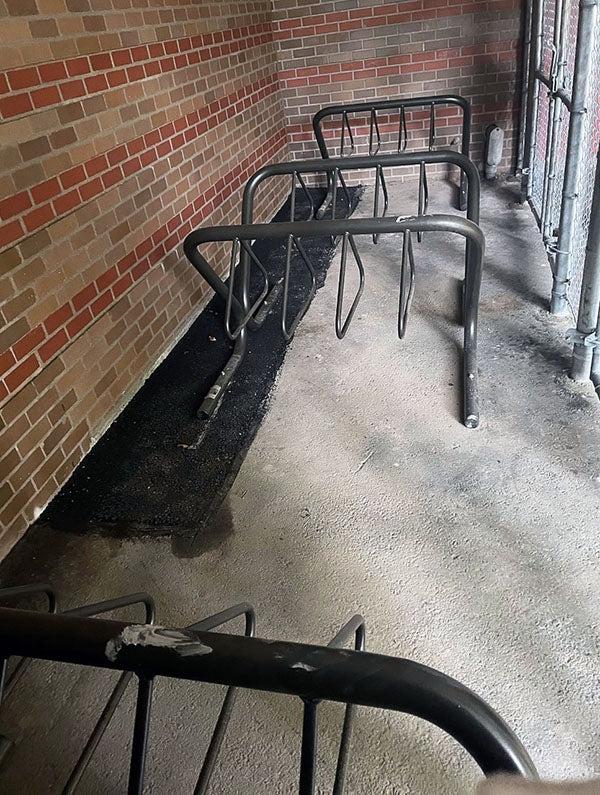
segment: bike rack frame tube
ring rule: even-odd
[[[437,150],[435,151],[411,152],[370,156],[316,159],[269,164],[258,170],[248,181],[244,190],[242,209],[242,224],[253,224],[254,204],[254,195],[259,185],[265,180],[271,177],[291,174],[295,172],[302,174],[311,173],[318,174],[322,173],[329,174],[337,170],[341,172],[375,169],[379,167],[413,166],[448,163],[459,167],[467,182],[467,218],[475,223],[479,223],[480,187],[479,173],[473,162],[464,154],[451,150]]]
[[[332,105],[321,108],[313,117],[312,124],[315,137],[322,158],[329,158],[330,154],[323,134],[322,123],[325,118],[339,115],[343,117],[349,113],[371,113],[379,111],[402,111],[402,109],[444,105],[457,106],[462,110],[463,118],[462,122],[461,153],[468,157],[470,156],[471,125],[471,110],[469,101],[458,95],[433,95],[383,100],[378,100],[371,102]],[[460,209],[465,211],[467,202],[467,186],[463,172],[461,176],[460,191]],[[328,190],[324,205],[330,200],[331,178],[328,174],[327,186]]]
[[[413,715],[435,724],[459,742],[475,760],[485,775],[503,772],[536,777],[535,767],[519,740],[494,710],[478,696],[456,680],[416,662],[365,652],[352,653],[346,650],[238,636],[141,626],[130,627],[129,623],[0,608],[0,644],[6,653],[109,669],[127,671],[149,680],[162,676],[281,693],[313,700],[325,700],[393,710]]]
[[[244,190],[242,206],[242,224],[252,224],[254,219],[254,201],[256,190],[264,180],[276,176],[313,173],[318,174],[325,173],[329,179],[336,170],[348,171],[376,169],[380,167],[411,166],[446,163],[457,166],[461,171],[461,183],[466,184],[466,202],[467,218],[477,224],[479,220],[480,196],[480,180],[477,168],[465,154],[451,150],[423,151],[385,155],[336,158],[326,158],[270,164],[257,171],[247,183]],[[238,336],[230,358],[198,409],[198,416],[210,418],[215,414],[226,391],[244,357],[247,346],[247,331],[256,329],[260,325],[251,320]],[[215,292],[227,302],[228,288],[211,267],[206,267],[198,260],[194,245],[189,243],[191,235],[184,242],[184,252],[190,261],[208,282]],[[243,250],[240,254],[240,295],[233,298],[233,312],[240,317],[244,317],[250,306],[249,290],[250,264],[248,253]],[[468,120],[466,140],[470,139],[470,108],[468,102],[457,96],[451,99],[466,110]],[[471,241],[467,239],[465,257],[465,279],[471,252]],[[316,224],[324,221],[314,221],[310,234],[314,234]],[[439,98],[427,98],[430,102]],[[279,289],[276,284],[272,291]]]
[[[320,237],[327,236],[339,237],[347,233],[351,235],[396,233],[401,234],[408,230],[416,232],[450,232],[459,234],[467,240],[466,272],[465,277],[463,377],[464,424],[471,429],[479,425],[478,389],[477,382],[477,319],[485,241],[482,232],[474,222],[457,215],[433,215],[389,218],[344,219],[263,224],[250,224],[226,227],[210,227],[198,229],[187,236],[184,245],[185,254],[202,276],[213,270],[197,249],[202,243],[238,240],[277,239],[291,235]],[[474,196],[469,187],[469,201],[475,201]],[[336,160],[330,160],[331,167],[335,168]],[[266,169],[277,169],[276,165]]]

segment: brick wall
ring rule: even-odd
[[[515,76],[520,13],[518,0],[408,0],[390,3],[360,0],[213,2],[182,0],[0,0],[0,552],[8,548],[49,501],[93,443],[196,316],[207,298],[205,287],[182,255],[181,242],[189,230],[202,222],[214,224],[238,221],[241,185],[261,164],[289,157],[316,156],[309,120],[318,107],[333,102],[447,91],[462,94],[473,102],[475,157],[480,157],[483,127],[498,120],[508,132],[504,168],[512,166],[516,125]],[[270,181],[260,194],[259,214],[266,221],[283,198],[286,184]],[[440,143],[452,143],[461,133],[456,114],[446,113],[437,122]],[[408,118],[414,145],[423,146],[426,117],[416,114]],[[383,124],[384,135],[395,135]]]
[[[196,316],[206,298],[204,285],[182,255],[181,242],[194,225],[238,221],[241,184],[261,164],[286,157],[287,149],[269,2],[187,2],[183,0],[3,0],[0,4],[0,436],[0,547],[7,549],[48,502],[92,444]],[[267,218],[282,200],[284,185],[272,184],[270,192],[262,195],[261,213]]]
[[[309,121],[316,110],[326,104],[422,94],[458,93],[471,100],[473,111],[472,158],[481,163],[484,128],[491,122],[498,122],[506,131],[502,170],[513,170],[515,158],[519,99],[516,84],[521,8],[520,0],[404,0],[398,3],[379,0],[274,0],[274,32],[279,52],[281,85],[285,103],[286,122],[291,151],[296,158],[318,156]],[[460,121],[456,111],[437,114],[437,144],[446,145],[460,141]],[[427,112],[407,115],[411,141],[408,148],[426,147]],[[398,125],[382,123],[383,138],[391,144],[397,141]],[[368,134],[368,123],[363,123],[357,142],[364,150]]]

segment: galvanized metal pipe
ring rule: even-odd
[[[517,172],[521,172],[523,168],[524,156],[525,135],[527,106],[528,102],[528,83],[527,66],[530,57],[531,43],[531,26],[532,6],[530,2],[525,2],[523,13],[523,43],[521,73],[521,98],[519,110],[519,130],[517,160]]]
[[[586,337],[595,336],[599,321],[600,301],[600,154],[598,154],[589,229],[588,235],[576,332],[577,338],[574,345],[571,369],[571,377],[577,381],[586,381],[590,379],[594,351],[594,347]]]
[[[554,32],[555,49],[551,77],[551,90],[549,96],[549,104],[546,159],[544,175],[544,186],[542,210],[542,224],[541,229],[544,241],[554,240],[555,222],[551,214],[553,194],[555,190],[559,135],[563,120],[563,109],[561,101],[556,96],[557,89],[563,85],[565,60],[563,50],[568,16],[565,12],[565,5],[569,0],[561,0],[556,5]]]
[[[580,0],[571,112],[562,198],[561,213],[553,278],[553,286],[550,311],[554,314],[565,314],[568,310],[568,287],[571,269],[571,248],[574,232],[580,164],[583,155],[584,119],[587,109],[588,90],[592,65],[592,54],[594,43],[594,29],[597,22],[598,0]]]
[[[533,0],[531,16],[531,43],[529,56],[526,126],[526,138],[524,150],[522,192],[529,201],[532,197],[532,166],[535,157],[537,118],[538,113],[539,81],[536,74],[540,66],[543,31],[542,0]]]

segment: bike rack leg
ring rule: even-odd
[[[481,280],[481,270],[480,263],[474,255],[473,248],[469,240],[467,242],[466,265],[466,271],[464,287],[464,332],[463,377],[464,423],[467,428],[476,428],[479,424],[478,377],[477,368],[477,319]]]
[[[246,335],[246,331],[244,328],[235,341],[233,352],[228,361],[213,385],[208,392],[197,411],[197,417],[205,419],[209,419],[213,417],[219,407],[223,397],[236,372],[244,358],[247,346]]]

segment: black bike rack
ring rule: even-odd
[[[10,656],[20,657],[19,677],[31,660],[45,660],[121,671],[114,689],[76,765],[66,781],[62,793],[74,793],[132,678],[138,679],[129,769],[128,795],[141,795],[144,785],[145,763],[150,736],[153,689],[157,677],[225,685],[228,689],[194,790],[197,795],[206,794],[232,711],[237,687],[296,696],[304,702],[298,793],[311,795],[315,792],[319,702],[326,700],[346,705],[332,793],[342,795],[350,754],[351,733],[357,706],[392,710],[417,716],[441,728],[459,742],[475,760],[485,775],[505,773],[537,778],[534,765],[518,738],[486,702],[459,682],[435,670],[409,660],[365,652],[365,620],[357,614],[348,620],[325,647],[255,638],[255,614],[250,604],[240,604],[190,625],[185,629],[171,629],[156,625],[154,602],[148,594],[135,594],[57,613],[54,590],[45,583],[0,590],[0,601],[43,593],[51,599],[49,612],[0,607],[0,637],[2,685]],[[101,614],[138,603],[145,607],[145,623],[135,624],[96,617]],[[246,619],[244,636],[213,632],[220,626],[242,615]],[[354,650],[342,648],[352,642]],[[0,695],[7,696],[8,683]]]
[[[477,225],[479,221],[480,184],[476,167],[465,155],[450,150],[346,158],[330,158],[266,165],[252,176],[244,189],[241,226],[196,230],[183,241],[186,256],[209,284],[226,301],[225,324],[226,332],[235,342],[232,356],[198,409],[199,416],[212,417],[246,352],[247,332],[257,330],[283,290],[282,334],[286,340],[290,340],[315,291],[314,272],[300,242],[300,237],[343,237],[342,256],[336,313],[336,333],[341,339],[347,331],[364,286],[364,269],[353,239],[354,234],[370,234],[376,241],[381,233],[400,233],[403,237],[398,325],[399,337],[404,336],[415,280],[412,232],[419,238],[424,231],[451,231],[466,237],[463,313],[464,317],[464,424],[472,429],[479,424],[476,351],[477,345],[477,316],[484,245],[483,235]],[[467,188],[467,220],[459,216],[418,215],[414,217],[397,219],[377,214],[377,202],[372,219],[335,218],[338,186],[343,192],[349,209],[352,202],[343,173],[370,170],[382,173],[383,166],[424,168],[428,164],[450,163],[460,168]],[[291,177],[292,196],[289,223],[253,224],[256,191],[265,180],[286,175]],[[328,175],[332,189],[331,218],[318,220],[314,203],[309,202],[309,219],[296,221],[295,186],[308,194],[303,175]],[[311,278],[310,288],[301,310],[291,323],[287,322],[285,313],[289,283],[291,255],[295,247]],[[249,241],[282,238],[288,239],[285,272],[273,285],[269,283],[264,264],[260,263]],[[230,241],[233,249],[228,286],[197,250],[197,245],[210,241]],[[341,318],[348,250],[353,252],[359,273],[360,285],[346,320]],[[250,276],[253,263],[262,275],[262,287],[257,297],[250,297]],[[424,210],[424,202],[419,201],[419,210]],[[232,330],[233,317],[237,325]]]
[[[449,94],[380,100],[370,102],[339,104],[323,107],[313,116],[312,127],[322,158],[330,158],[332,154],[327,145],[324,128],[327,123],[333,125],[338,137],[337,152],[341,158],[354,155],[357,149],[356,133],[351,124],[362,122],[368,117],[369,132],[368,139],[368,157],[385,155],[380,128],[380,116],[398,116],[393,123],[398,130],[393,150],[390,154],[400,154],[408,149],[409,137],[406,113],[423,109],[429,112],[428,143],[427,151],[432,151],[436,143],[436,107],[456,107],[462,112],[461,153],[468,158],[470,154],[471,120],[470,102],[461,96]],[[422,162],[419,174],[419,215],[427,212],[428,189],[426,167]],[[376,174],[375,197],[378,202],[380,187],[384,194],[384,200],[387,204],[387,187],[382,163]],[[332,178],[328,175],[326,197],[318,212],[321,218],[334,201]],[[460,210],[467,210],[467,182],[463,173],[460,183]]]

